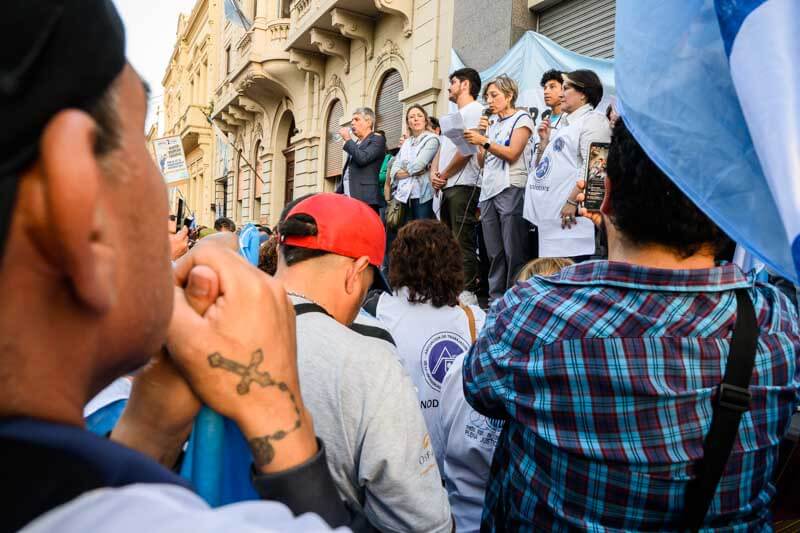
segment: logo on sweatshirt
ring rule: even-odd
[[[441,385],[446,374],[456,357],[469,349],[469,343],[459,335],[451,332],[440,332],[430,338],[422,348],[420,361],[423,376],[427,384],[437,392],[441,390]]]

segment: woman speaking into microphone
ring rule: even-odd
[[[525,194],[525,218],[538,227],[539,257],[571,257],[579,261],[595,253],[595,230],[591,220],[577,216],[578,205],[576,198],[578,191],[576,184],[585,166],[591,142],[610,143],[610,128],[606,116],[594,110],[604,96],[602,83],[596,73],[590,70],[577,70],[563,75],[562,113],[566,113],[558,130],[552,131],[548,121],[542,121],[538,128],[540,142],[535,169],[530,173]]]
[[[483,95],[492,116],[482,116],[479,131],[467,130],[464,135],[467,142],[479,147],[478,163],[483,169],[483,177],[479,202],[483,235],[490,261],[489,282],[489,295],[491,300],[501,298],[508,287],[513,284],[517,273],[530,257],[530,248],[528,238],[529,225],[523,217],[523,209],[527,170],[531,155],[528,149],[528,142],[534,130],[533,122],[527,111],[517,110],[515,104],[519,91],[516,82],[503,74],[487,84]]]

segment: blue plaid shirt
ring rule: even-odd
[[[757,314],[760,334],[751,389],[751,410],[743,415],[737,441],[706,519],[706,526],[723,526],[722,531],[769,531],[769,506],[775,490],[771,482],[778,453],[778,445],[798,400],[797,356],[800,351],[800,329],[796,307],[772,285],[755,283],[732,264],[705,270],[658,270],[621,263],[595,261],[570,267],[555,276],[518,284],[493,306],[481,335],[467,356],[463,369],[465,395],[471,406],[488,417],[507,419],[493,460],[483,516],[483,530],[546,530],[550,531],[669,530],[679,525],[687,483],[694,475],[693,463],[703,456],[703,439],[710,426],[713,396],[723,376],[737,308],[734,288],[748,288]]]

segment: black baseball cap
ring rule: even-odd
[[[123,24],[111,0],[7,0],[3,6],[3,15],[0,19],[0,113],[4,118],[4,124],[0,131],[0,260],[3,254],[12,216],[20,174],[38,158],[41,133],[51,118],[63,109],[78,109],[90,111],[125,67],[125,38]]]

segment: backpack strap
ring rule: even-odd
[[[396,347],[396,342],[388,331],[381,328],[364,324],[354,323],[346,327],[352,331],[364,336],[380,339],[389,343]],[[308,313],[320,313],[326,315],[331,318],[333,318],[324,308],[317,304],[312,302],[305,302],[294,305],[296,317]]]
[[[473,311],[468,305],[460,304],[459,305],[467,316],[468,320],[471,342],[473,344],[476,342],[477,338],[476,323]]]
[[[295,312],[296,316],[298,316],[309,313],[319,313],[332,317],[324,308],[317,304],[312,302],[302,302],[294,305]]]
[[[748,389],[753,371],[759,332],[754,307],[746,289],[736,289],[737,313],[725,373],[714,402],[710,429],[704,440],[704,455],[696,464],[696,476],[688,484],[685,496],[684,527],[695,532],[702,526],[736,439],[742,415],[749,410],[751,395]]]

